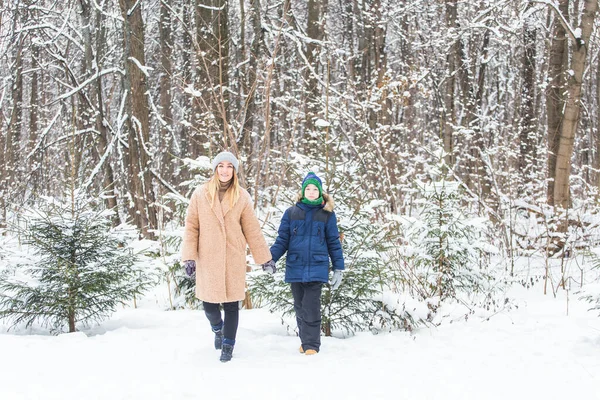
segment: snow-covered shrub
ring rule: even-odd
[[[584,288],[577,293],[581,296],[579,298],[590,303],[591,305],[590,310],[598,311],[600,317],[600,249],[596,248],[588,252],[587,254],[589,257],[589,263],[591,266],[591,270],[596,273],[592,278],[594,279],[593,283],[590,283],[584,286]]]
[[[24,323],[28,327],[37,322],[49,327],[57,333],[67,328],[69,332],[75,331],[78,323],[98,322],[109,316],[117,306],[143,293],[145,289],[154,283],[149,273],[136,262],[136,256],[127,244],[137,238],[137,231],[130,227],[119,227],[111,230],[110,211],[96,211],[89,201],[80,193],[75,193],[73,198],[63,201],[44,198],[36,208],[27,209],[20,216],[25,225],[16,228],[21,236],[22,243],[30,252],[28,259],[22,258],[18,265],[13,266],[14,273],[4,275],[0,281],[0,316],[12,321],[13,325]]]
[[[421,196],[418,205],[421,214],[416,218],[407,217],[397,218],[403,225],[405,243],[400,246],[401,266],[399,270],[402,281],[412,295],[427,301],[434,315],[437,307],[446,300],[481,301],[486,306],[499,300],[493,298],[493,293],[499,288],[495,271],[489,265],[489,254],[497,251],[486,239],[486,221],[481,218],[468,216],[461,206],[461,192],[459,183],[443,180],[418,185]]]

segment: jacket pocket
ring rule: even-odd
[[[324,254],[313,254],[312,259],[317,263],[328,263],[329,259],[328,255]]]

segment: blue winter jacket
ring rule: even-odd
[[[287,251],[285,282],[327,282],[330,262],[330,258],[334,270],[344,270],[344,263],[336,216],[333,210],[333,200],[330,196],[323,194],[325,205],[313,206],[299,202],[285,211],[278,230],[278,237],[270,249],[273,261],[277,262]]]

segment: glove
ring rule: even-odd
[[[276,271],[276,263],[272,260],[270,260],[263,264],[262,265],[262,270],[270,274],[274,274]]]
[[[342,270],[333,270],[333,275],[329,283],[331,287],[332,290],[336,290],[342,282],[343,272]]]
[[[186,269],[186,274],[191,277],[196,271],[196,264],[194,260],[186,260],[185,262],[184,260],[185,271]]]

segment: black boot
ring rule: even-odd
[[[214,345],[216,350],[218,350],[222,349],[223,339],[223,334],[222,330],[217,330],[219,331],[214,331],[215,335],[214,340]]]
[[[221,324],[215,325],[211,325],[211,329],[215,335],[214,340],[214,345],[216,350],[220,350],[222,348],[223,338],[223,322],[219,323]]]
[[[234,346],[230,344],[224,343],[223,343],[221,351],[220,361],[223,362],[227,362],[231,360]]]

